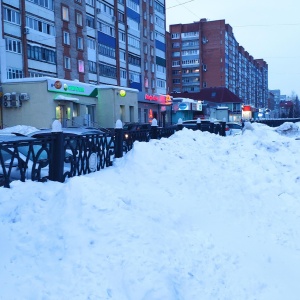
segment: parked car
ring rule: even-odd
[[[123,124],[123,128],[125,131],[129,131],[144,130],[151,130],[151,124],[149,123],[130,122]]]
[[[0,186],[3,186],[5,183],[5,178],[9,178],[8,181],[24,179],[28,178],[31,174],[32,169],[37,165],[33,166],[32,161],[26,159],[26,158],[19,150],[18,144],[21,147],[22,143],[27,145],[35,140],[34,138],[23,136],[19,136],[15,134],[1,134],[0,137]]]
[[[242,127],[241,123],[235,122],[228,122],[226,123],[229,128],[229,131],[230,135],[238,135],[242,133]]]
[[[184,127],[195,130],[197,130],[197,120],[195,119],[191,120],[186,120],[182,122],[183,126]],[[210,132],[211,121],[209,120],[201,120],[201,131],[208,131]],[[214,132],[215,134],[219,134],[221,129],[221,126],[220,121],[216,120],[214,122],[213,120],[214,126]],[[225,134],[228,135],[229,135],[229,127],[227,126],[225,126]]]
[[[0,177],[4,178],[3,166],[1,168],[1,156],[3,160],[6,173],[9,177],[9,181],[30,179],[43,181],[49,177],[49,169],[51,141],[53,137],[52,129],[42,129],[26,135],[18,134],[5,135],[5,137],[0,136],[0,142],[17,142],[26,141],[26,143],[17,143],[12,147],[1,147],[0,166]],[[114,146],[113,139],[106,133],[100,130],[92,128],[62,128],[64,135],[64,146],[65,150],[64,165],[64,177],[69,177],[95,171],[106,166],[111,164],[114,154]],[[87,139],[80,139],[80,136],[85,136]]]

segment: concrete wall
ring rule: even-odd
[[[123,97],[119,94],[122,88],[112,87],[98,88],[98,104],[96,108],[96,117],[99,121],[99,126],[109,128],[114,128],[116,121],[120,119],[123,123],[128,122],[138,122],[138,90],[132,89],[122,89],[126,91],[126,96]]]

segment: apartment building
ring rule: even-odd
[[[178,24],[170,25],[167,46],[170,54],[168,68],[168,90],[172,93],[181,93],[185,92],[189,93],[198,92],[203,88],[220,87],[225,87],[242,99],[243,103],[252,105],[258,108],[265,107],[268,97],[268,64],[262,59],[254,59],[236,40],[231,26],[225,23],[225,20],[207,21],[207,19],[201,19],[200,21],[188,24]]]
[[[72,80],[97,85],[109,85],[130,88],[138,90],[139,109],[137,118],[141,121],[149,121],[153,116],[160,119],[162,110],[164,116],[168,110],[169,98],[166,94],[166,33],[165,0],[39,0],[4,0],[0,2],[2,15],[0,46],[1,83],[9,79],[17,79],[35,77],[54,77],[60,80]]]

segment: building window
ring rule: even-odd
[[[29,59],[46,62],[48,63],[55,64],[56,62],[56,53],[54,50],[39,46],[35,46],[28,44],[27,47],[27,51],[28,59]]]
[[[125,23],[125,18],[124,13],[118,11],[118,21],[121,23]]]
[[[88,61],[89,71],[91,73],[92,73],[96,74],[97,72],[97,67],[96,62],[90,61]]]
[[[95,0],[86,0],[86,4],[87,4],[94,7],[95,2],[93,1]]]
[[[64,65],[65,69],[71,69],[71,61],[70,57],[64,57]]]
[[[120,77],[123,79],[127,79],[127,71],[122,69],[120,71]]]
[[[79,26],[83,26],[83,17],[81,13],[77,12],[76,13],[76,24]]]
[[[86,15],[86,26],[93,28],[95,28],[95,21],[94,17],[90,15]]]
[[[172,39],[179,39],[180,38],[180,34],[178,33],[172,33],[171,36]]]
[[[87,38],[87,48],[94,50],[96,50],[96,44],[95,39],[91,38]]]
[[[16,40],[9,38],[5,38],[6,46],[6,51],[7,51],[20,54],[22,53],[21,42],[21,41]]]
[[[79,50],[83,50],[83,38],[81,37],[77,37],[77,49]]]
[[[70,45],[70,33],[65,31],[63,33],[63,43],[67,45]]]
[[[47,23],[42,20],[37,19],[30,17],[26,17],[26,26],[34,30],[50,35],[55,36],[55,29],[53,24]]]
[[[15,24],[20,25],[21,23],[20,17],[20,13],[14,10],[8,9],[9,8],[4,8],[4,21],[5,21]]]
[[[99,75],[102,76],[112,78],[116,78],[117,75],[116,68],[115,66],[112,66],[100,63],[99,66]]]
[[[54,5],[53,0],[29,0],[27,1],[33,2],[33,3],[46,8],[50,10],[54,10]]]
[[[7,79],[10,79],[23,78],[23,71],[20,69],[12,68],[8,68],[7,71]]]
[[[82,2],[82,0],[74,0],[75,3],[77,3],[81,4]]]
[[[82,60],[78,60],[78,72],[83,73],[84,73],[84,61]]]
[[[103,44],[98,43],[98,50],[100,55],[103,55],[111,58],[115,58],[116,56],[115,48],[107,46]]]
[[[65,6],[62,6],[62,19],[65,21],[69,21],[69,8]]]

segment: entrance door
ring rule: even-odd
[[[58,105],[56,108],[56,119],[60,121],[62,125],[62,127],[67,127],[67,119],[68,118],[64,117],[67,112],[65,110],[65,106],[61,105]]]

